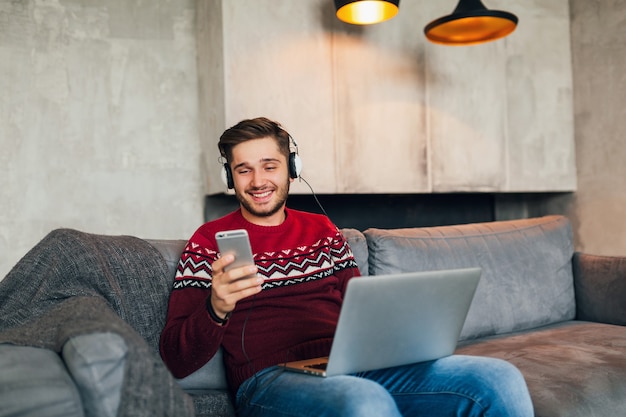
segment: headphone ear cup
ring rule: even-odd
[[[295,179],[299,177],[302,170],[302,161],[298,154],[295,152],[291,152],[289,155],[289,174],[291,178]]]
[[[229,190],[234,188],[234,182],[232,174],[232,172],[228,163],[225,163],[222,170],[221,175],[222,180]]]

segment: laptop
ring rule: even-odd
[[[288,370],[326,377],[397,366],[437,359],[453,354],[481,275],[480,267],[447,270],[358,277],[349,281],[341,310],[329,357],[289,362],[281,364]]]

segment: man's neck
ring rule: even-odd
[[[258,216],[253,214],[248,211],[243,207],[241,207],[241,211],[244,218],[249,222],[256,225],[269,227],[274,226],[279,226],[285,221],[286,217],[286,212],[284,204],[281,209],[275,213],[269,216]]]

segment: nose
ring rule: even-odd
[[[258,170],[254,170],[252,173],[251,184],[252,187],[257,188],[261,187],[265,182],[262,172]]]

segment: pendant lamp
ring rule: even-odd
[[[427,38],[433,43],[448,45],[472,45],[492,41],[506,36],[515,30],[518,22],[518,17],[509,12],[487,9],[480,0],[460,0],[453,13],[435,20],[428,24],[423,30]]]
[[[379,23],[392,18],[398,13],[399,3],[400,0],[335,0],[336,14],[339,19],[350,24],[365,25]]]

